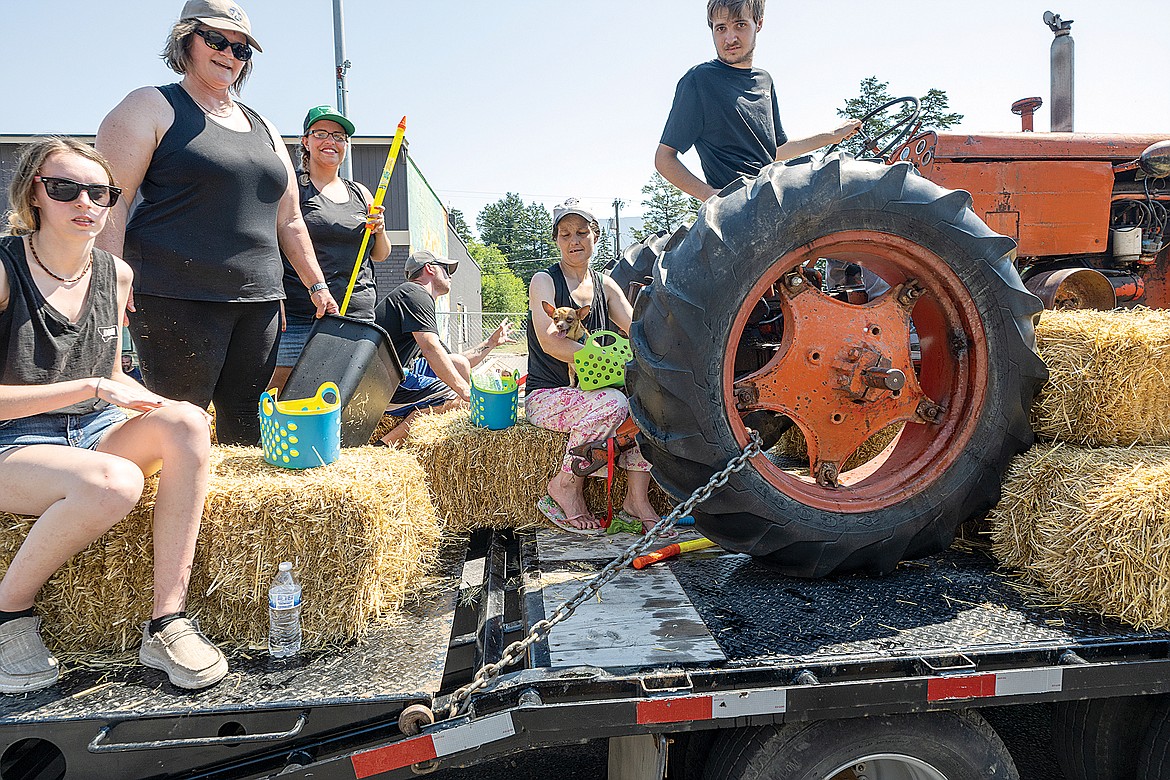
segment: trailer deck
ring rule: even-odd
[[[185,694],[138,666],[70,670],[59,685],[35,694],[0,699],[4,758],[40,768],[3,776],[47,780],[58,765],[72,777],[263,777],[279,772],[319,778],[411,777],[413,765],[465,766],[528,749],[617,736],[693,731],[803,719],[1020,704],[1170,691],[1170,633],[1143,633],[1109,620],[1029,604],[984,553],[954,550],[903,565],[886,577],[844,576],[816,582],[783,577],[748,556],[708,550],[640,571],[627,568],[546,638],[530,647],[523,670],[512,667],[472,699],[470,711],[409,738],[398,730],[398,715],[411,702],[442,708],[450,694],[602,570],[631,537],[591,539],[543,530],[536,534],[482,533],[467,547],[447,548],[441,573],[425,599],[359,645],[303,655],[290,662],[272,662],[263,651],[234,651],[230,677],[207,691]]]

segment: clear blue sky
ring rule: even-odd
[[[550,206],[573,194],[607,216],[614,197],[627,201],[626,214],[641,213],[641,189],[653,172],[652,157],[678,79],[688,67],[713,56],[703,0],[498,0],[450,0],[444,4],[389,0],[344,0],[351,114],[360,134],[388,135],[406,113],[411,154],[447,206],[462,210],[472,224],[480,208],[512,191]],[[755,61],[776,79],[782,117],[790,136],[820,132],[837,122],[836,109],[857,93],[860,79],[875,74],[897,94],[922,94],[932,86],[946,90],[967,131],[1015,130],[1020,126],[1009,105],[1020,97],[1049,95],[1048,51],[1053,36],[1040,19],[1046,9],[1076,21],[1076,130],[1161,133],[1170,138],[1170,100],[1165,87],[1164,36],[1166,0],[980,0],[902,0],[877,5],[855,0],[816,3],[770,0]],[[182,0],[0,0],[0,66],[9,93],[0,112],[0,134],[93,133],[107,111],[135,87],[176,80],[157,57]],[[289,134],[297,134],[308,106],[335,101],[332,0],[240,0],[263,47],[242,98]],[[1037,114],[1037,130],[1048,129],[1048,106]]]

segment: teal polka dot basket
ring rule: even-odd
[[[476,383],[476,378],[472,376],[471,391],[470,418],[474,425],[492,430],[502,430],[515,424],[517,420],[518,398],[518,381],[510,374],[503,374],[500,381],[501,389],[483,388]]]
[[[277,389],[273,388],[261,395],[259,410],[262,447],[265,461],[273,465],[293,469],[305,469],[332,463],[340,457],[340,432],[341,412],[340,393],[336,383],[326,382],[320,386],[315,397],[306,399],[277,401]]]

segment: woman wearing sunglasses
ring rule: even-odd
[[[140,499],[145,477],[161,470],[153,519],[154,583],[152,619],[144,624],[139,658],[144,665],[165,671],[174,685],[191,689],[206,687],[226,676],[227,661],[183,610],[208,482],[210,441],[208,414],[200,408],[156,395],[123,374],[118,363],[122,315],[130,292],[132,272],[124,262],[93,246],[121,194],[108,163],[90,147],[73,139],[51,138],[24,147],[10,189],[9,235],[0,239],[0,463],[0,510],[38,517],[0,582],[0,693],[20,693],[52,685],[58,679],[58,665],[41,640],[33,598],[60,566],[125,517]],[[141,413],[129,419],[123,408]]]
[[[388,258],[391,248],[385,232],[381,206],[371,214],[372,195],[364,185],[340,178],[339,169],[348,151],[349,139],[355,129],[351,121],[327,105],[312,107],[304,119],[300,150],[299,201],[302,214],[311,238],[316,256],[335,300],[343,301],[367,227],[372,232],[367,257],[363,258],[346,313],[350,317],[373,322],[376,293],[371,261],[380,262]],[[310,302],[297,294],[300,283],[294,264],[284,257],[285,312],[286,322],[281,338],[276,368],[271,385],[282,388],[305,345],[315,314]]]
[[[301,284],[295,296],[310,303],[314,316],[338,311],[318,263],[300,211],[296,178],[284,144],[273,125],[235,98],[251,70],[253,52],[260,50],[245,12],[230,0],[188,0],[171,32],[162,58],[183,77],[179,83],[135,90],[105,118],[97,135],[97,148],[108,156],[126,193],[99,245],[125,258],[136,274],[129,319],[146,385],[156,392],[204,407],[214,401],[220,443],[255,445],[259,439],[257,402],[275,368],[280,328],[280,301],[285,297],[281,252],[288,258]],[[137,192],[143,199],[126,222],[130,202]]]

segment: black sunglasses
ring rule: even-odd
[[[48,197],[58,202],[70,202],[77,199],[83,190],[87,193],[91,202],[97,206],[107,208],[114,206],[122,193],[122,189],[111,185],[103,184],[84,184],[65,178],[37,176],[34,178],[43,184]]]
[[[194,34],[199,36],[203,39],[207,46],[216,51],[223,51],[230,47],[235,58],[243,63],[251,59],[253,52],[252,48],[246,43],[232,43],[222,34],[214,30],[202,29],[195,30]]]

